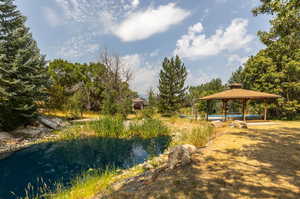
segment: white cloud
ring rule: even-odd
[[[127,42],[146,39],[153,35],[157,33],[163,32],[169,29],[173,25],[177,24],[184,20],[186,17],[190,15],[190,12],[177,7],[175,3],[170,3],[164,6],[160,6],[157,8],[149,8],[145,11],[139,11],[131,14],[119,25],[113,31],[115,35],[119,37],[123,41]]]
[[[151,57],[155,57],[159,55],[160,51],[161,50],[157,49],[153,51],[148,55]]]
[[[45,16],[50,25],[54,27],[62,24],[62,21],[60,16],[58,16],[58,15],[53,9],[46,7],[44,8],[43,8]]]
[[[250,57],[243,57],[239,55],[235,54],[231,54],[233,55],[229,55],[228,58],[228,62],[231,66],[231,64],[235,64],[239,65],[239,66],[244,64],[249,58]]]
[[[135,9],[139,6],[139,0],[92,0],[94,1],[88,0],[55,0],[58,6],[60,6],[67,20],[80,23],[92,22],[93,23],[102,22],[105,20],[100,20],[104,11],[107,15],[108,12],[116,22],[120,18],[124,18]]]
[[[142,55],[137,54],[133,54],[131,55],[127,55],[122,57],[122,60],[124,64],[126,64],[127,68],[131,69],[133,72],[133,80],[130,82],[130,86],[133,90],[138,91],[139,94],[146,95],[150,87],[156,87],[158,82],[158,76],[160,69],[160,65],[158,64],[151,64],[145,61]]]
[[[195,59],[208,56],[216,55],[222,52],[227,50],[232,51],[247,47],[248,44],[252,41],[254,37],[247,33],[248,20],[244,19],[237,18],[237,19],[232,20],[231,24],[225,29],[217,29],[214,35],[208,37],[202,33],[203,27],[201,23],[198,23],[190,27],[187,34],[182,36],[180,40],[177,41],[175,52],[173,53],[191,59]]]
[[[135,8],[140,4],[139,0],[132,0],[131,5],[133,5],[131,6]]]
[[[209,82],[210,80],[214,78],[214,76],[208,75],[208,74],[201,71],[199,71],[195,73],[195,71],[193,72],[190,70],[188,70],[188,74],[186,82],[186,85],[191,86],[197,86],[201,84]]]
[[[99,44],[91,43],[90,40],[92,36],[92,34],[86,34],[79,36],[75,36],[73,37],[69,40],[62,44],[62,47],[58,50],[58,54],[57,55],[66,59],[78,59],[83,57],[84,56],[90,56],[100,51],[100,46]]]

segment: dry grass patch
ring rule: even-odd
[[[180,198],[185,199],[194,198],[217,199],[221,198],[232,199],[243,199],[272,198],[293,199],[300,198],[300,122],[285,122],[275,121],[279,125],[265,126],[256,126],[245,130],[226,128],[227,133],[221,134],[207,147],[193,156],[193,164],[191,165],[162,173],[154,180],[146,185],[140,185],[137,191],[129,191],[131,187],[138,186],[137,182],[132,182],[120,188],[113,196],[113,198],[123,199],[132,198]]]

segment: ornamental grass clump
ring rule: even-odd
[[[180,134],[178,138],[176,139],[175,144],[189,144],[193,145],[197,147],[201,147],[205,145],[210,139],[213,135],[214,131],[214,128],[210,125],[207,123],[208,124],[203,124],[202,126],[195,128],[194,128],[189,132],[185,132]]]
[[[143,121],[139,121],[132,123],[129,127],[129,131],[132,136],[138,136],[144,138],[152,138],[154,137],[167,135],[169,134],[169,130],[160,120],[154,119],[147,119]]]

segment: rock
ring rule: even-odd
[[[51,118],[51,122],[52,121],[58,124],[60,128],[61,127],[65,127],[70,125],[71,124],[67,121],[65,121],[60,118],[56,118],[58,117],[54,118]]]
[[[55,130],[59,129],[61,126],[60,127],[59,122],[55,121],[56,120],[51,119],[41,116],[39,116],[38,119],[39,123],[40,122],[47,127],[48,127]]]
[[[51,131],[49,128],[41,127],[28,127],[26,128],[22,127],[13,131],[12,134],[16,136],[16,137],[31,138],[36,138],[41,137],[45,135]]]
[[[6,132],[0,132],[0,141],[7,141],[13,139],[13,136],[10,134]]]
[[[225,127],[225,124],[222,122],[218,120],[216,121],[212,121],[211,123],[214,127],[219,128]]]
[[[248,128],[246,122],[235,120],[236,121],[232,122],[231,126],[236,127],[234,128],[247,129]]]
[[[178,166],[183,166],[190,163],[191,161],[191,155],[197,150],[195,146],[186,144],[184,145],[180,145],[173,148],[171,150],[168,156],[168,167],[171,169],[173,169]]]
[[[189,151],[191,154],[196,152],[197,150],[197,148],[193,145],[188,144],[184,144],[183,146],[182,144],[182,147]]]
[[[143,169],[148,170],[150,170],[154,168],[151,164],[147,163],[143,164]]]

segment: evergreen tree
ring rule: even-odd
[[[162,70],[160,71],[159,88],[159,111],[163,113],[166,113],[171,114],[179,110],[183,103],[185,98],[185,92],[187,88],[185,87],[185,83],[187,76],[187,71],[184,65],[181,60],[177,55],[174,60],[174,58],[169,59],[165,58],[162,64]]]
[[[152,88],[150,88],[148,94],[148,102],[150,107],[153,108],[157,106],[157,97],[155,93],[154,94],[154,89]]]
[[[241,66],[234,72],[233,72],[229,80],[228,81],[229,84],[236,83],[243,83],[244,79],[243,72],[243,67]]]
[[[26,122],[33,117],[37,108],[36,101],[41,100],[44,95],[44,86],[47,80],[45,76],[45,64],[44,57],[40,55],[40,52],[28,29],[25,25],[26,18],[18,11],[12,0],[0,0],[0,111],[0,128],[6,129],[10,129],[22,123]]]

